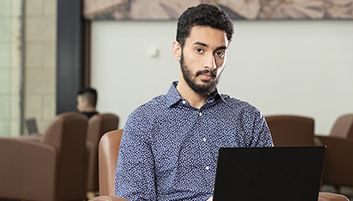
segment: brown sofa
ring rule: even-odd
[[[340,186],[348,186],[353,187],[353,114],[347,114],[339,117],[334,124],[329,135],[327,136],[318,135],[316,136],[321,144],[327,146],[324,165],[323,174],[323,184],[328,184],[334,186],[339,193],[340,191]]]
[[[0,198],[7,199],[46,201],[84,200],[86,198],[87,176],[87,170],[85,165],[87,161],[87,154],[85,145],[87,129],[87,117],[77,113],[64,113],[56,116],[49,125],[43,136],[38,141],[24,140],[4,138],[0,138]]]
[[[265,118],[271,132],[272,137],[275,146],[314,146],[314,119],[308,117],[293,115],[272,115],[270,116],[266,116]]]
[[[91,117],[88,122],[87,138],[86,143],[87,148],[89,152],[88,166],[87,191],[99,191],[98,170],[98,148],[99,142],[102,136],[107,132],[118,129],[119,117],[113,114],[107,113],[97,114]]]
[[[112,131],[105,134],[101,139],[99,146],[99,178],[100,192],[100,196],[90,199],[90,201],[126,201],[126,199],[120,198],[114,196],[115,178],[116,163],[117,161],[121,138],[122,137],[123,129],[119,129],[121,130]],[[350,201],[345,196],[337,194],[332,193],[320,192],[319,195],[318,201]]]

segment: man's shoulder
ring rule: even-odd
[[[133,113],[144,113],[152,111],[160,110],[166,107],[166,102],[165,95],[160,95],[155,97],[141,105],[136,108]]]
[[[248,113],[248,112],[253,113],[261,113],[259,109],[255,106],[248,102],[237,98],[232,97],[226,94],[221,94],[222,97],[226,106],[229,109],[235,112]]]
[[[221,94],[222,97],[224,101],[228,106],[233,107],[239,108],[240,107],[254,107],[254,106],[246,101],[236,98],[232,97],[229,95],[225,94]]]

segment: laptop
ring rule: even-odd
[[[219,152],[216,175],[213,201],[226,201],[230,200],[249,201],[257,201],[261,200],[278,201],[288,200],[295,201],[317,201],[319,191],[326,146],[309,146],[305,147],[268,147],[246,148],[221,148]]]
[[[36,120],[35,118],[29,118],[25,120],[26,125],[28,134],[38,133],[37,125]]]

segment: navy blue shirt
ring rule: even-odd
[[[115,195],[131,200],[157,200],[161,201],[180,200],[206,200],[213,195],[218,152],[220,147],[256,147],[273,146],[271,134],[263,116],[258,109],[246,102],[218,93],[209,98],[203,106],[199,109],[192,107],[186,100],[181,97],[176,88],[177,82],[174,82],[166,95],[159,96],[142,105],[130,114],[125,125],[120,147],[116,172]]]

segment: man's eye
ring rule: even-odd
[[[202,53],[203,51],[203,49],[199,48],[197,48],[196,51],[198,53]]]
[[[219,57],[223,58],[224,56],[224,52],[223,52],[219,51],[221,52],[216,52],[216,55]]]

